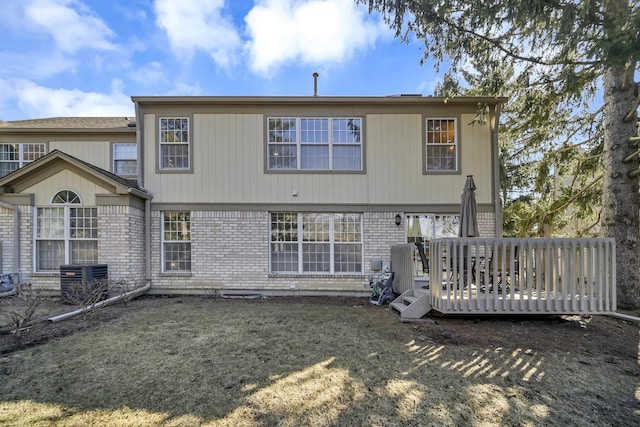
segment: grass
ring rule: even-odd
[[[485,426],[637,425],[638,373],[636,361],[615,364],[596,358],[589,364],[572,355],[561,353],[539,353],[525,348],[483,349],[416,341],[411,325],[402,324],[389,312],[353,306],[264,302],[204,300],[193,303],[168,305],[136,313],[100,327],[0,358],[0,425],[55,426],[115,425],[124,426]]]

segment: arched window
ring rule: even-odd
[[[64,190],[57,193],[52,199],[52,204],[82,204],[80,197],[74,192],[70,190]]]
[[[83,207],[81,199],[77,193],[71,190],[63,190],[56,193],[51,200],[51,206],[36,208],[35,258],[36,262],[35,270],[39,272],[58,271],[61,265],[70,264],[89,264],[98,262],[98,232],[97,209],[93,207]]]

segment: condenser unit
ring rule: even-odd
[[[60,265],[61,298],[65,302],[76,304],[85,304],[104,299],[108,296],[108,268],[107,264],[82,264],[80,265]]]

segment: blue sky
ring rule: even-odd
[[[133,116],[131,96],[188,95],[222,96],[313,96],[313,72],[319,72],[318,95],[323,96],[382,96],[404,93],[432,94],[439,77],[432,66],[420,66],[423,51],[420,42],[406,44],[395,38],[379,15],[369,15],[366,5],[357,5],[354,0],[259,0],[255,1],[219,0],[0,0],[3,17],[0,42],[0,120],[12,120],[64,116]]]

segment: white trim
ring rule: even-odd
[[[351,212],[347,213],[335,212],[330,213],[324,212],[320,213],[302,212],[269,212],[269,274],[276,275],[288,275],[292,274],[312,276],[323,275],[359,276],[363,274],[364,268],[364,231],[363,227],[364,217],[363,213],[355,213]],[[325,244],[329,244],[329,272],[313,271],[304,271],[304,247],[305,243],[308,245],[312,243]],[[335,244],[360,245],[360,254],[361,270],[356,272],[336,272]],[[303,216],[312,214],[323,215],[328,215],[329,219],[329,240],[320,242],[304,242],[304,229]],[[278,243],[297,245],[297,271],[273,271],[272,266],[272,245]],[[339,214],[348,215],[358,215],[360,227],[359,230],[360,238],[360,242],[336,242],[335,237],[335,215]],[[296,214],[297,237],[297,241],[283,242],[273,240],[273,228],[272,215],[281,213]]]
[[[424,128],[425,130],[423,143],[425,148],[424,155],[424,164],[425,172],[460,172],[460,145],[458,127],[458,119],[454,117],[425,117]],[[429,121],[452,121],[454,128],[454,143],[451,145],[454,149],[454,169],[429,169],[429,147],[445,146],[445,144],[439,143],[429,143],[428,140],[429,129],[428,125]]]
[[[190,171],[192,161],[191,154],[192,132],[192,126],[191,117],[185,116],[166,116],[164,117],[159,117],[157,122],[158,130],[157,140],[158,146],[158,171]],[[182,141],[178,142],[162,141],[162,120],[187,120],[187,142]],[[187,167],[163,167],[163,156],[162,151],[163,146],[187,146]]]
[[[267,170],[272,172],[275,171],[325,171],[342,172],[346,171],[353,172],[359,172],[363,171],[364,134],[363,125],[364,120],[362,117],[320,116],[291,116],[287,117],[283,116],[273,117],[267,117],[266,134],[267,149],[266,154]],[[296,146],[296,168],[272,168],[270,165],[271,156],[269,147],[280,145]],[[334,127],[334,120],[357,120],[359,123],[359,132],[360,138],[358,142],[335,142],[333,137]],[[359,167],[355,169],[336,169],[334,163],[334,147],[358,147],[360,151]],[[302,120],[327,120],[327,141],[317,142],[302,142]],[[295,120],[295,141],[285,142],[272,142],[269,140],[271,130],[269,124],[271,120]],[[302,150],[303,147],[328,147],[327,156],[328,168],[302,168],[303,161]]]

